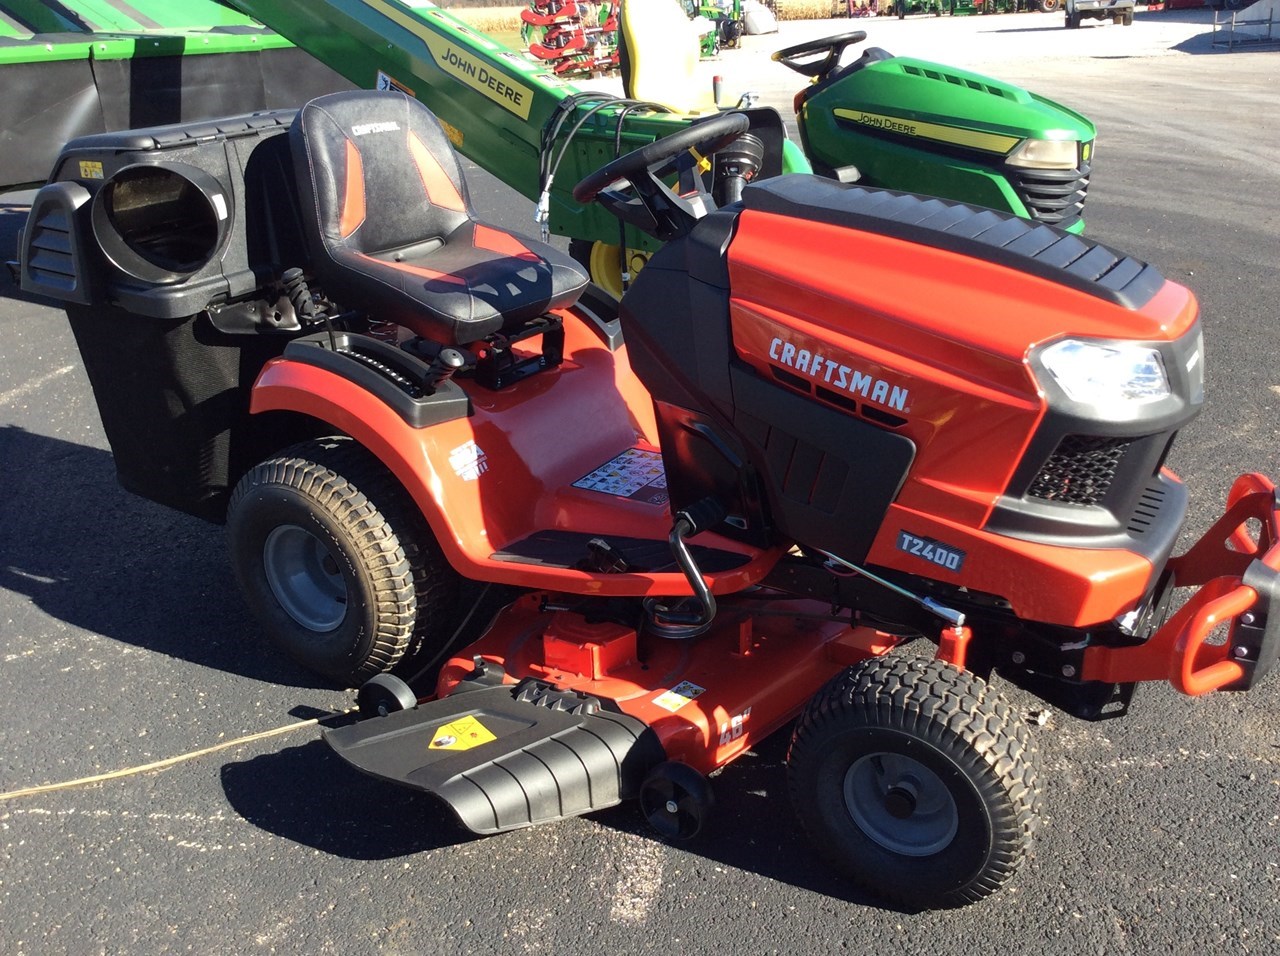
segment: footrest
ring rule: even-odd
[[[666,757],[656,735],[639,719],[601,709],[600,701],[529,679],[520,684],[467,688],[464,684],[449,697],[323,733],[326,741],[340,756],[358,769],[373,776],[433,794],[446,802],[470,831],[486,835],[608,808],[636,795],[647,771]]]

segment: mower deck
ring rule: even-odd
[[[738,603],[724,606],[716,627],[696,640],[673,640],[640,633],[628,625],[555,608],[546,594],[531,594],[510,605],[482,638],[442,670],[437,699],[325,733],[325,739],[348,763],[375,777],[434,794],[450,806],[464,825],[476,833],[500,832],[602,809],[634,796],[649,772],[664,760],[678,760],[705,774],[724,765],[794,717],[821,686],[850,663],[884,653],[898,641],[892,636],[829,618],[830,606],[813,600],[770,601],[768,615]]]

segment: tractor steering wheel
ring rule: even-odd
[[[709,156],[736,140],[749,126],[749,119],[743,113],[729,112],[695,124],[619,157],[582,179],[572,190],[573,199],[583,204],[598,200],[615,216],[651,235],[664,241],[686,234],[695,222],[715,207],[697,175],[692,175],[693,194],[679,195],[664,183],[661,178],[675,171],[684,173],[695,168],[699,161],[689,151],[694,150],[702,157]],[[628,181],[635,191],[632,197],[610,187],[623,180]]]
[[[780,63],[806,76],[815,77],[820,81],[837,65],[846,46],[864,41],[867,35],[862,29],[794,45],[772,53],[772,60]],[[809,59],[823,53],[825,57],[818,59]]]

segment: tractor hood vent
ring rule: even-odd
[[[922,67],[917,65],[904,63],[900,65],[902,72],[910,75],[948,83],[952,85],[963,87],[1003,98],[1010,98],[1009,91],[1003,88],[984,83],[974,77]]]

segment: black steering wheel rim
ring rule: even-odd
[[[729,112],[692,125],[621,156],[586,176],[573,187],[572,194],[577,202],[584,204],[594,201],[600,192],[622,179],[632,180],[668,159],[695,147],[701,155],[709,155],[731,143],[749,128],[749,118],[742,113]]]
[[[774,52],[770,58],[805,76],[822,78],[836,65],[845,48],[851,44],[863,42],[868,36],[862,29],[848,32],[797,44]],[[828,55],[820,59],[805,63],[796,62],[798,58],[824,52]]]

